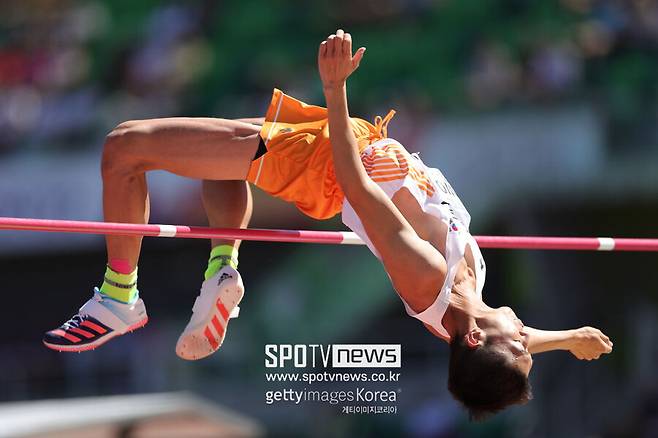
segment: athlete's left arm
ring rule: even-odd
[[[565,350],[570,351],[573,355],[579,359],[586,360],[598,359],[602,354],[606,354],[612,351],[613,344],[605,334],[596,328],[588,327],[582,327],[577,329],[556,331],[549,331],[536,329],[526,326],[524,330],[528,338],[528,351],[532,354],[557,350]]]
[[[360,219],[368,236],[378,252],[396,290],[415,311],[420,312],[426,309],[435,299],[444,280],[447,269],[445,259],[432,245],[420,238],[402,214],[379,186],[369,178],[362,163],[349,117],[346,92],[346,79],[357,68],[365,49],[360,48],[352,58],[351,37],[340,30],[320,45],[318,63],[328,110],[329,127],[336,178],[341,188]]]
[[[327,104],[330,136],[336,177],[343,191],[348,198],[359,195],[369,186],[370,180],[361,162],[355,137],[352,131],[347,103],[346,86],[347,79],[358,67],[366,48],[360,48],[353,57],[351,35],[339,30],[335,34],[331,35],[320,44],[318,56],[318,67]]]

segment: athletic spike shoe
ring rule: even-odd
[[[190,360],[197,360],[208,356],[218,350],[224,340],[229,319],[239,316],[239,309],[238,305],[244,295],[244,287],[240,274],[232,267],[228,265],[207,280],[203,282],[200,293],[195,302],[191,319],[177,341],[176,354],[183,359]]]
[[[147,323],[148,319],[144,303],[140,298],[134,304],[127,304],[102,296],[98,288],[94,288],[94,295],[80,308],[78,313],[58,328],[47,332],[43,339],[44,345],[51,349],[62,352],[80,352],[94,349],[113,338],[142,327]]]

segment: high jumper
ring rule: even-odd
[[[107,136],[102,159],[104,218],[106,222],[148,224],[149,198],[145,174],[153,170],[163,170],[186,177],[203,180],[203,203],[212,228],[246,228],[253,210],[249,182],[278,198],[294,203],[305,215],[322,220],[342,212],[342,221],[365,242],[382,263],[408,314],[422,322],[428,331],[450,344],[449,391],[468,409],[472,417],[481,418],[513,404],[525,403],[532,397],[528,377],[532,364],[532,354],[555,350],[568,350],[579,359],[592,360],[612,351],[612,341],[598,329],[590,327],[559,331],[545,331],[525,326],[510,307],[491,308],[481,298],[487,269],[479,247],[469,230],[471,217],[448,181],[438,169],[426,166],[417,154],[411,154],[399,142],[387,136],[387,126],[394,112],[370,122],[349,116],[346,88],[347,78],[358,68],[366,50],[362,46],[353,55],[351,35],[339,29],[319,45],[318,66],[327,108],[308,105],[275,89],[264,119],[172,118],[130,121],[120,124]],[[113,338],[143,326],[148,318],[137,288],[137,269],[142,236],[106,235],[108,260],[103,283],[72,319],[45,334],[44,345],[59,351],[82,351],[92,349]],[[222,345],[230,317],[243,297],[244,286],[237,268],[240,239],[214,238],[202,288],[192,308],[192,317],[177,342],[176,351],[181,358],[192,360],[208,356]]]

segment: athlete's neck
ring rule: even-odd
[[[444,316],[443,321],[444,326],[453,340],[455,336],[460,336],[477,327],[476,320],[486,314],[491,310],[481,299],[476,292],[476,286],[475,275],[463,258],[459,265],[455,278],[455,282],[451,290],[448,308]]]

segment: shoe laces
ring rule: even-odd
[[[68,330],[72,328],[78,328],[80,325],[84,320],[84,316],[79,314],[76,314],[61,326],[63,329]]]

